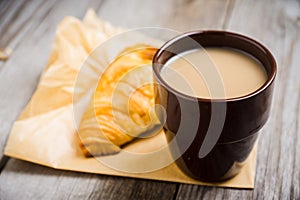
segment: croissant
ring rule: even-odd
[[[118,153],[123,145],[131,141],[139,135],[150,130],[156,125],[160,123],[154,112],[154,94],[152,80],[152,66],[151,68],[152,59],[157,49],[147,45],[138,45],[126,49],[118,55],[116,59],[109,65],[100,78],[92,99],[82,118],[81,123],[79,128],[79,132],[81,147],[85,156],[95,156],[108,155]]]

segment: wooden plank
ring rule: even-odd
[[[0,41],[0,45],[2,48],[7,46],[8,44],[13,48],[14,48],[16,43],[12,44],[12,40],[16,41],[20,41],[15,37],[17,36],[27,32],[28,28],[29,30],[31,26],[31,20],[30,20],[34,15],[38,15],[38,12],[34,12],[35,10],[39,11],[39,7],[42,6],[42,3],[31,4],[26,1],[21,1],[12,1],[10,4],[8,1],[4,1],[1,6],[0,9],[0,16],[1,20],[0,25],[0,34],[1,36]],[[16,23],[11,23],[13,21]]]
[[[148,0],[141,2],[137,0],[128,0],[125,2],[121,0],[116,0],[112,1],[107,1],[98,11],[100,17],[111,22],[116,25],[129,28],[154,27],[170,28],[179,31],[189,31],[197,29],[213,29],[221,27],[225,19],[227,6],[229,1],[212,0],[208,2],[203,0],[194,1],[188,0],[166,0],[157,2]]]
[[[274,97],[272,114],[268,123],[261,132],[259,144],[259,149],[255,187],[255,190],[242,190],[215,188],[206,188],[195,186],[182,185],[178,192],[178,199],[192,199],[196,198],[203,199],[213,199],[217,198],[232,199],[300,199],[300,194],[299,183],[300,177],[300,141],[299,137],[300,127],[300,81],[299,77],[300,71],[299,65],[300,59],[300,28],[299,24],[300,14],[300,5],[299,1],[245,1],[236,1],[227,26],[228,29],[246,34],[259,40],[265,44],[273,51],[278,63],[278,72]]]
[[[128,178],[105,176],[83,173],[70,172],[52,169],[13,159],[8,164],[6,170],[1,174],[0,185],[0,199],[72,199],[171,199],[175,192],[176,184]]]
[[[21,161],[13,159],[10,159],[0,176],[0,198],[8,199],[13,198],[27,199],[38,198],[54,199],[57,198],[62,199],[66,198],[119,199],[172,199],[176,192],[176,184],[152,181],[96,175],[70,172],[55,170]],[[196,28],[212,28],[222,25],[226,14],[227,2],[214,0],[207,4],[205,0],[199,1],[161,1],[161,6],[158,6],[157,2],[148,0],[142,2],[138,0],[122,1],[105,1],[98,11],[101,17],[123,27],[133,27],[156,26],[167,27],[182,31],[186,31],[193,27]],[[40,40],[38,46],[44,47],[38,51],[36,49],[34,55],[38,55],[38,62],[35,61],[35,66],[32,66],[33,62],[29,59],[22,59],[22,54],[14,53],[15,58],[10,59],[10,62],[25,62],[30,67],[31,71],[27,73],[22,70],[26,77],[22,77],[23,84],[28,88],[26,93],[28,96],[19,96],[25,105],[34,89],[40,72],[46,61],[50,47],[51,39],[51,35],[54,36],[54,29],[59,20],[51,20],[55,17],[58,19],[57,15],[62,17],[62,9],[68,8],[72,15],[82,14],[85,10],[84,6],[69,6],[70,2],[63,1],[54,6],[48,15],[38,27],[35,34],[25,39],[29,42],[20,44],[20,50],[25,50],[28,43],[34,50],[36,45],[36,41]],[[195,11],[201,7],[205,7],[202,12],[188,13],[191,9]],[[7,78],[4,83],[12,83],[11,79]],[[21,106],[13,112],[21,112]],[[15,88],[22,88],[19,82]],[[11,104],[7,103],[6,106],[11,108]],[[14,98],[12,94],[7,99]],[[155,9],[156,14],[152,15]],[[32,81],[31,85],[27,83]]]

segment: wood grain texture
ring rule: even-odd
[[[198,29],[213,29],[222,27],[227,12],[228,0],[224,1],[212,0],[208,3],[203,0],[164,0],[159,2],[147,0],[142,3],[138,0],[128,0],[125,2],[121,0],[114,0],[112,1],[106,1],[100,8],[98,12],[100,18],[109,21],[113,24],[129,28],[154,27],[170,28],[179,31],[188,31]]]
[[[0,199],[81,199],[160,199],[171,199],[175,192],[176,184],[128,178],[115,177],[65,171],[52,169],[17,160],[12,159],[8,164],[5,170],[1,175]]]
[[[212,199],[221,197],[225,199],[300,199],[299,181],[300,179],[300,161],[299,157],[300,147],[300,129],[299,125],[300,117],[300,70],[299,66],[300,58],[300,28],[299,24],[300,14],[300,1],[258,1],[254,2],[245,0],[235,2],[232,13],[227,25],[227,29],[243,33],[259,40],[272,50],[277,61],[278,65],[278,74],[276,82],[272,113],[268,122],[261,132],[258,151],[258,157],[255,190],[243,190],[212,188],[206,188],[195,186],[190,186],[184,185],[180,187],[178,194],[178,199],[189,199],[197,196],[201,199]]]
[[[158,3],[154,1],[126,0],[87,1],[81,0],[75,2],[71,0],[55,1],[34,1],[5,0],[0,2],[0,46],[11,46],[14,50],[12,57],[6,62],[0,62],[0,158],[8,134],[12,124],[29,100],[36,87],[41,72],[47,61],[56,26],[65,15],[72,15],[81,18],[89,6],[95,8],[102,19],[110,21],[112,24],[130,28],[150,26],[166,27],[180,31],[187,31],[195,29],[226,29],[246,34],[261,41],[273,51],[278,63],[278,76],[276,82],[272,114],[268,123],[261,132],[255,190],[229,189],[189,185],[89,174],[70,172],[51,169],[14,159],[10,159],[0,175],[0,199],[172,199],[300,199],[300,135],[300,69],[298,65],[300,61],[300,2],[296,0],[285,1],[273,0],[256,1],[244,0],[210,0],[165,0]]]

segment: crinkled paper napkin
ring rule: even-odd
[[[256,145],[246,162],[244,166],[239,174],[226,182],[214,183],[201,182],[190,178],[183,173],[174,163],[159,170],[145,173],[128,173],[117,171],[105,165],[93,158],[87,158],[83,155],[79,146],[79,139],[76,131],[78,126],[76,124],[74,118],[73,100],[75,83],[80,69],[84,64],[87,58],[97,46],[113,36],[124,31],[123,29],[114,27],[106,22],[99,20],[93,10],[89,10],[83,20],[81,21],[73,17],[68,17],[64,18],[57,28],[55,40],[49,60],[48,64],[45,68],[37,88],[29,103],[13,126],[6,145],[4,154],[8,156],[24,160],[57,169],[76,171],[119,176],[183,183],[224,187],[247,188],[253,188],[255,175],[256,161]],[[151,138],[140,140],[131,144],[128,148],[147,152],[154,148],[168,145],[163,132]],[[89,88],[89,81],[98,79],[87,73],[82,75],[85,78],[86,82],[82,89]],[[93,61],[100,65],[108,64],[108,60],[98,58]],[[112,52],[108,49],[107,55],[116,56],[118,51]],[[124,43],[119,45],[120,51],[126,47],[126,43],[124,38]],[[82,96],[88,95],[88,92],[81,92]]]

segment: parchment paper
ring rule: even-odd
[[[253,188],[255,175],[256,161],[256,145],[254,148],[239,174],[233,178],[225,182],[217,183],[205,183],[190,178],[181,172],[180,170],[174,163],[166,167],[159,170],[146,173],[127,173],[115,170],[106,166],[94,158],[87,158],[83,155],[79,146],[79,139],[76,131],[78,127],[76,117],[80,118],[80,114],[84,110],[86,102],[90,99],[84,97],[90,94],[83,89],[91,90],[89,83],[98,78],[90,73],[80,73],[86,80],[85,84],[76,82],[81,67],[87,64],[86,59],[96,47],[114,35],[123,32],[123,29],[114,27],[108,23],[98,19],[93,10],[89,10],[83,20],[81,21],[73,17],[66,17],[58,26],[54,43],[49,61],[41,77],[38,87],[31,100],[13,126],[6,145],[4,154],[13,157],[53,168],[67,170],[120,176],[176,182],[181,183],[228,187],[245,188]],[[163,131],[154,137],[136,141],[127,147],[127,151],[141,152],[145,152],[165,146],[167,144]],[[113,50],[107,49],[107,58],[96,58],[92,61],[100,65],[106,65],[120,51],[127,45],[125,37],[124,42]],[[73,102],[74,92],[74,88],[76,84],[82,85],[81,90],[76,93],[78,101],[77,103],[82,104],[77,114],[78,116],[74,116],[74,106]],[[91,62],[88,67],[93,71]],[[142,164],[137,161],[137,165]]]

